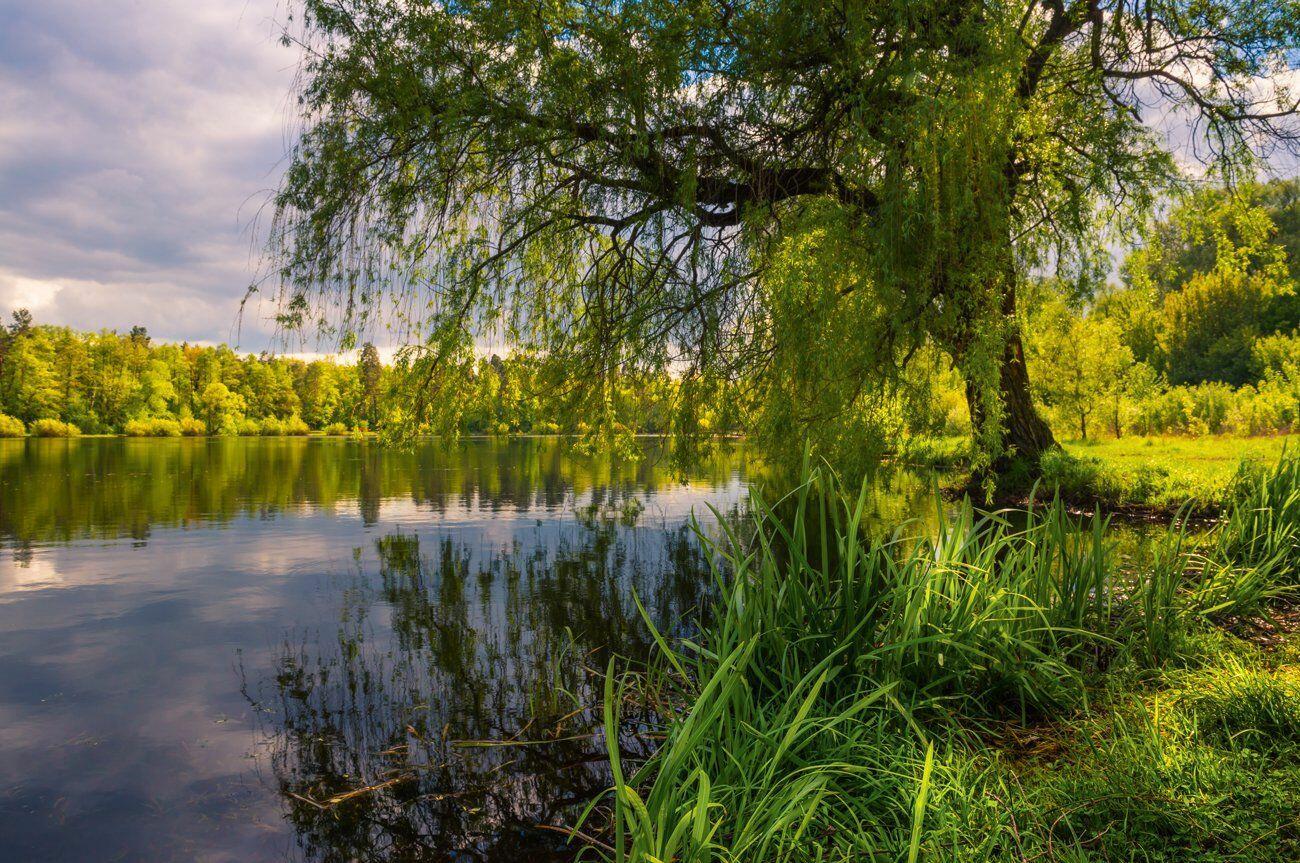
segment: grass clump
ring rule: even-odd
[[[1233,504],[1217,533],[1217,554],[1223,559],[1263,569],[1274,579],[1294,584],[1300,580],[1300,458],[1283,458],[1272,468],[1244,462],[1233,482]]]
[[[656,698],[667,703],[664,746],[634,773],[625,774],[618,747],[619,707],[642,678],[608,676],[606,731],[614,773],[611,860],[856,860],[920,849],[927,803],[939,775],[948,783],[983,774],[977,767],[947,763],[935,774],[936,749],[948,753],[954,743],[927,730],[928,723],[951,713],[1035,715],[1079,704],[1084,695],[1083,671],[1102,651],[1106,639],[1095,632],[1109,617],[1104,579],[1110,571],[1100,516],[1084,531],[1059,502],[1020,513],[978,514],[967,504],[933,538],[902,530],[882,539],[861,532],[867,495],[845,499],[832,478],[817,474],[774,508],[757,501],[752,537],[729,530],[712,546],[722,598],[701,640],[673,647],[656,631],[664,657],[648,678]]]
[[[0,438],[17,438],[26,436],[26,427],[22,421],[14,417],[4,414],[0,414]]]
[[[1237,662],[1217,667],[1213,675],[1200,675],[1182,693],[1179,705],[1188,716],[1199,736],[1206,741],[1233,748],[1243,745],[1266,750],[1300,743],[1300,682],[1294,674],[1267,670]]]
[[[80,430],[76,425],[53,419],[48,418],[35,420],[28,429],[32,435],[38,437],[75,437],[81,434]]]

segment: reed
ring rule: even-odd
[[[868,489],[850,497],[830,471],[815,469],[787,496],[771,502],[755,495],[748,520],[736,525],[719,516],[717,538],[700,530],[721,597],[696,638],[671,642],[642,614],[659,648],[659,658],[642,674],[619,673],[612,660],[606,678],[604,727],[614,784],[610,794],[581,813],[578,830],[599,816],[609,824],[602,853],[610,861],[828,861],[917,859],[922,845],[949,842],[975,850],[1002,839],[952,832],[982,811],[981,794],[1006,793],[993,759],[970,758],[970,722],[1068,716],[1087,701],[1091,682],[1120,663],[1154,669],[1180,654],[1190,630],[1226,616],[1257,610],[1295,580],[1297,517],[1300,513],[1300,467],[1292,461],[1243,481],[1238,503],[1208,538],[1190,538],[1186,519],[1177,520],[1147,568],[1135,574],[1117,567],[1105,515],[1073,516],[1057,497],[1023,509],[981,513],[966,500],[940,515],[935,531],[910,522],[883,536],[866,532]],[[661,728],[635,730],[662,735],[662,745],[647,761],[622,763],[623,704],[660,704]],[[1129,761],[1156,756],[1134,750]]]

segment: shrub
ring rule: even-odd
[[[208,433],[204,422],[195,418],[183,418],[180,422],[181,433],[186,436],[202,436]]]
[[[182,434],[181,424],[175,420],[164,418],[151,418],[128,421],[123,430],[127,436],[140,437],[178,437]]]
[[[232,422],[231,426],[233,430],[231,433],[243,436],[256,436],[262,434],[262,427],[257,421],[250,418],[243,418]]]
[[[23,437],[26,433],[26,429],[21,420],[4,414],[0,414],[0,437]]]
[[[298,436],[306,435],[310,433],[310,429],[306,422],[299,416],[295,414],[283,422],[281,426],[281,434],[287,435]]]
[[[343,436],[347,435],[349,431],[347,425],[341,422],[336,422],[328,425],[323,429],[323,433],[330,436]]]
[[[30,433],[37,437],[78,437],[81,433],[77,426],[54,419],[47,418],[34,421],[30,427]]]

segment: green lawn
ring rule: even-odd
[[[1083,499],[1094,499],[1121,506],[1146,506],[1170,510],[1186,503],[1204,511],[1222,506],[1243,461],[1274,463],[1286,448],[1297,449],[1297,435],[1272,437],[1241,438],[1228,436],[1184,437],[1133,437],[1116,440],[1065,442],[1065,456],[1050,457],[1045,463],[1045,478],[1050,483],[1058,483],[1065,493]]]
[[[1117,440],[1068,441],[1064,445],[1068,452],[1081,457],[1090,456],[1100,458],[1117,466],[1138,466],[1146,464],[1161,464],[1178,474],[1208,479],[1232,476],[1241,459],[1276,460],[1286,447],[1294,451],[1300,444],[1300,435],[1243,438],[1230,436],[1180,437],[1128,437]]]
[[[1186,504],[1203,513],[1216,511],[1225,504],[1234,479],[1244,462],[1274,463],[1285,450],[1300,452],[1300,435],[1261,437],[1206,436],[1197,438],[1166,436],[1063,442],[1063,451],[1045,457],[1042,487],[1058,487],[1064,496],[1081,504],[1099,502],[1111,506],[1173,511]],[[969,440],[961,437],[915,438],[905,442],[896,455],[899,461],[913,465],[952,469],[969,462]]]

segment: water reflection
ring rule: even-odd
[[[435,448],[395,454],[356,441],[292,440],[175,441],[0,441],[0,843],[4,859],[174,861],[532,859],[555,843],[531,827],[604,785],[591,714],[580,709],[595,700],[586,668],[602,667],[610,646],[634,655],[647,650],[632,591],[666,628],[690,619],[703,601],[700,551],[685,528],[690,511],[737,506],[750,468],[743,451],[725,452],[682,483],[648,442],[646,458],[633,463],[581,458],[553,441],[471,441],[449,454]],[[542,742],[513,748],[459,745],[519,735]],[[374,783],[384,786],[332,805],[329,800]]]
[[[271,519],[310,508],[358,517],[368,526],[381,520],[381,507],[400,500],[426,514],[478,518],[487,513],[561,509],[587,496],[600,507],[625,495],[653,497],[675,517],[698,501],[699,491],[731,484],[751,466],[750,455],[739,447],[724,447],[688,474],[695,493],[682,486],[659,441],[643,441],[644,457],[634,461],[585,457],[553,439],[528,438],[475,440],[448,451],[430,442],[409,451],[392,451],[366,440],[315,438],[105,439],[0,439],[0,537],[16,547],[89,538],[129,538],[145,543],[159,527],[215,526],[248,516]]]
[[[633,594],[667,631],[687,626],[707,600],[710,582],[687,520],[711,506],[734,513],[756,469],[744,447],[725,448],[686,477],[674,473],[657,442],[644,441],[644,457],[633,462],[582,457],[554,440],[467,441],[449,452],[433,445],[396,453],[363,441],[312,439],[0,441],[0,851],[0,859],[170,861],[532,860],[556,850],[556,837],[535,826],[556,823],[606,784],[590,669],[602,669],[611,650],[638,657],[650,650]],[[868,518],[882,530],[934,509],[931,480],[898,471],[881,477],[871,493]]]
[[[607,785],[598,730],[598,681],[590,670],[603,667],[611,644],[624,654],[644,655],[649,646],[631,597],[634,589],[661,624],[669,628],[694,616],[709,582],[698,546],[685,526],[645,536],[611,521],[594,527],[575,524],[560,530],[540,527],[500,553],[480,553],[447,537],[430,541],[399,531],[377,539],[377,573],[360,565],[339,591],[341,623],[335,636],[286,641],[275,680],[274,772],[307,857],[320,860],[414,860],[439,859],[514,860],[553,852],[557,860],[573,856],[533,825],[557,823]]]

